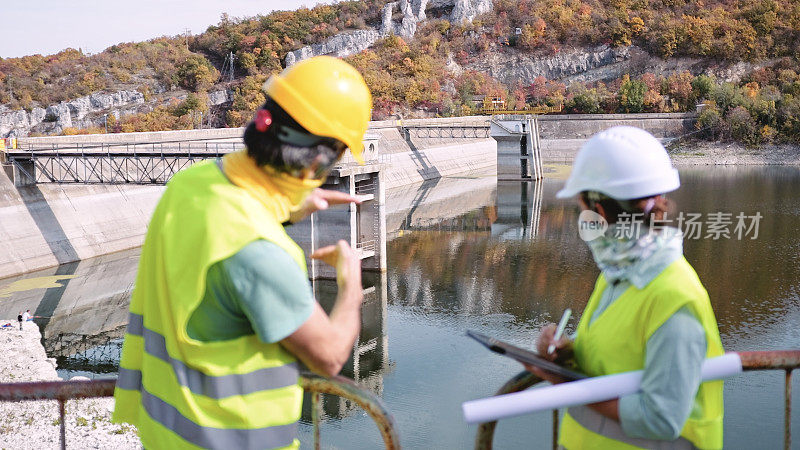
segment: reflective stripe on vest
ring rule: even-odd
[[[623,430],[619,422],[608,418],[587,406],[577,406],[566,409],[570,417],[586,429],[602,436],[639,448],[643,448],[653,450],[691,450],[696,448],[691,442],[682,437],[672,441],[668,441],[629,437]]]
[[[129,313],[129,322],[127,333],[132,335],[143,336],[145,344],[145,352],[170,364],[180,385],[186,387],[195,394],[202,395],[217,399],[237,395],[244,395],[264,390],[276,389],[296,385],[299,371],[296,361],[282,366],[265,368],[246,374],[233,374],[221,376],[210,376],[189,367],[181,361],[170,357],[167,351],[165,338],[159,334],[144,327],[142,314]],[[120,379],[123,379],[123,369],[127,372],[138,372],[141,380],[141,372],[120,368]],[[122,388],[140,390],[138,388]]]
[[[285,447],[292,444],[297,433],[297,422],[283,425],[253,429],[225,429],[202,426],[185,417],[175,408],[144,389],[141,383],[142,375],[140,371],[120,368],[117,388],[137,391],[141,393],[143,406],[145,410],[152,419],[173,431],[187,441],[195,445],[207,448],[238,448],[256,449]]]

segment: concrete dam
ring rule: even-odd
[[[79,179],[94,170],[90,164],[105,153],[125,156],[140,163],[145,156],[168,152],[192,154],[196,151],[219,154],[242,148],[242,129],[206,129],[182,131],[28,138],[20,139],[16,154],[27,152],[50,160],[14,164],[7,153],[0,153],[0,249],[0,277],[12,276],[140,246],[151,214],[164,186],[115,180]],[[474,173],[519,173],[521,135],[491,137],[489,116],[372,122],[365,138],[365,155],[375,172],[380,172],[381,184],[391,199],[391,191],[432,180]],[[539,149],[542,162],[569,163],[581,145],[591,134],[614,125],[627,124],[643,127],[665,141],[682,136],[692,129],[692,116],[684,114],[629,114],[623,115],[572,116],[565,115],[539,116]],[[159,171],[161,185],[177,166],[162,162],[162,166],[137,167],[151,175]],[[387,201],[389,224],[393,219],[394,205]],[[352,167],[354,162],[345,158],[342,167]]]

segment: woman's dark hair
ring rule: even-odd
[[[590,209],[595,210],[596,204],[602,206],[604,213],[609,224],[613,224],[617,222],[622,214],[643,214],[648,217],[642,217],[640,215],[638,220],[641,220],[648,224],[652,224],[654,220],[663,220],[669,210],[674,205],[663,196],[653,196],[627,200],[618,200],[607,196],[601,193],[592,191],[584,191],[579,194],[582,200]],[[653,201],[649,208],[645,206],[651,198]]]
[[[341,156],[343,148],[336,139],[319,137],[319,141],[310,146],[302,146],[283,141],[279,134],[281,129],[288,128],[306,135],[312,135],[296,121],[272,99],[268,97],[261,109],[266,109],[271,113],[272,123],[265,132],[258,131],[253,120],[245,127],[244,140],[248,154],[260,165],[268,165],[279,171],[295,175],[303,172],[310,168],[315,168],[318,173],[332,167]]]

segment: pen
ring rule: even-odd
[[[561,337],[564,331],[565,331],[566,325],[571,315],[571,309],[567,308],[564,312],[555,332],[552,342],[548,347],[548,354],[552,354],[556,348],[556,343]]]

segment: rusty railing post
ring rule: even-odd
[[[320,450],[321,446],[320,435],[320,424],[321,394],[318,392],[313,392],[311,395],[311,400],[312,404],[311,409],[312,418],[313,434],[313,443],[315,450]]]
[[[542,380],[530,372],[526,370],[519,373],[507,382],[497,391],[495,395],[499,395],[522,391],[542,381]],[[475,449],[484,450],[491,450],[493,445],[493,439],[497,421],[480,423],[476,436],[475,445]]]
[[[380,432],[387,450],[395,450],[400,449],[399,437],[395,428],[394,419],[381,400],[373,393],[362,388],[353,380],[340,376],[327,378],[305,372],[300,375],[300,384],[304,390],[312,393],[312,402],[314,393],[327,394],[341,397],[355,402],[370,416],[377,426]]]
[[[558,442],[559,420],[559,410],[555,408],[552,412],[553,417],[552,418],[552,449],[557,450],[558,446]]]
[[[60,430],[60,446],[61,450],[66,450],[65,424],[65,399],[59,399],[59,416],[60,424],[59,422]]]
[[[790,450],[791,446],[791,421],[792,399],[792,369],[786,369],[785,378],[785,419],[784,442],[785,450]]]

